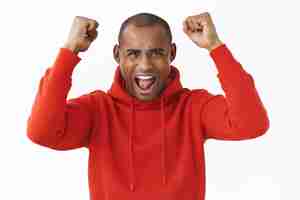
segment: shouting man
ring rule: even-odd
[[[111,88],[106,92],[98,90],[67,100],[67,96],[72,84],[71,76],[75,67],[81,59],[78,54],[87,50],[96,38],[98,23],[94,20],[83,17],[75,17],[69,36],[65,44],[60,50],[52,67],[48,68],[40,81],[38,90],[27,125],[27,135],[35,143],[57,150],[67,150],[84,147],[89,149],[89,166],[88,170],[90,198],[94,200],[205,200],[205,171],[204,144],[207,139],[212,138],[222,140],[242,140],[254,138],[265,134],[269,127],[269,119],[257,91],[252,77],[233,56],[227,46],[219,38],[209,12],[187,17],[183,23],[183,31],[198,47],[207,49],[218,70],[218,77],[225,95],[214,95],[204,89],[189,90],[181,85],[179,70],[171,64],[176,55],[176,47],[168,23],[158,16],[148,13],[141,13],[130,17],[123,22],[119,32],[118,41],[113,50],[114,59],[118,63]],[[195,73],[195,79],[201,77]]]

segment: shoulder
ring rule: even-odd
[[[214,94],[205,89],[194,89],[190,91],[191,93],[190,97],[191,97],[192,104],[196,105],[194,106],[199,106],[201,107],[205,105],[209,102],[214,101],[219,99],[220,100],[224,98],[224,96],[220,94]]]
[[[86,105],[88,107],[94,107],[97,102],[102,101],[104,100],[107,95],[104,91],[98,90],[95,90],[82,94],[75,98],[72,98],[68,99],[68,103],[71,105],[74,104],[79,104]]]
[[[93,98],[104,98],[108,95],[103,91],[98,89],[96,90],[94,90],[88,93],[87,95],[89,95]]]
[[[194,89],[190,91],[190,95],[192,99],[199,100],[203,100],[208,99],[214,96],[214,95],[207,90],[205,89]]]

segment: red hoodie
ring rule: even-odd
[[[40,80],[38,92],[29,117],[27,127],[27,135],[35,143],[57,150],[66,150],[84,147],[89,148],[89,165],[88,172],[90,196],[92,200],[197,200],[204,200],[205,192],[205,175],[204,142],[209,138],[225,140],[240,140],[254,138],[264,134],[270,126],[267,114],[257,92],[252,76],[246,72],[233,56],[225,44],[213,50],[210,54],[218,70],[218,77],[226,95],[214,95],[203,89],[191,90],[181,87],[179,70],[172,65],[172,79],[166,88],[158,98],[150,102],[143,102],[129,95],[124,88],[124,82],[121,77],[119,66],[116,70],[113,84],[107,93],[97,90],[72,99],[67,100],[67,96],[71,86],[73,69],[81,59],[67,49],[61,48],[53,66],[47,69],[44,76]]]

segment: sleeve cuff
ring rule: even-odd
[[[81,60],[81,59],[78,55],[74,53],[70,50],[66,48],[60,48],[59,52],[54,63],[53,69],[53,73],[60,75],[67,76],[71,76],[75,67]]]
[[[218,75],[225,76],[234,76],[234,74],[246,73],[238,61],[235,59],[231,52],[226,45],[227,44],[223,44],[218,47],[214,49],[210,52],[210,55],[216,65],[217,69],[219,73]]]

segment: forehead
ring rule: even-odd
[[[166,32],[162,26],[157,24],[149,26],[138,27],[132,24],[129,24],[124,30],[122,34],[121,45],[125,48],[159,48],[157,47],[163,48],[168,46],[169,45],[169,41]]]

